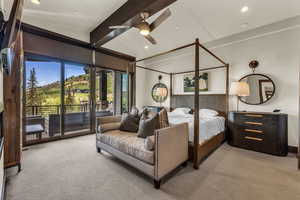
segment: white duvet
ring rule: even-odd
[[[201,117],[200,115],[200,129],[199,140],[199,144],[203,144],[202,143],[216,135],[225,130],[225,118],[220,116],[208,117]],[[173,125],[182,123],[187,122],[189,127],[189,141],[193,142],[194,140],[194,116],[190,114],[172,113],[168,113],[168,117],[170,125]]]

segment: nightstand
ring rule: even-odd
[[[273,113],[251,112],[229,112],[228,121],[228,143],[233,146],[250,150],[281,156],[286,156],[288,153],[288,115],[280,113]]]

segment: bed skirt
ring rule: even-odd
[[[198,165],[199,165],[214,151],[225,141],[225,132],[222,132],[206,141],[202,144],[198,146]],[[193,162],[194,158],[193,160],[194,144],[190,142],[189,143],[189,161]]]

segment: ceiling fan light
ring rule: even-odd
[[[41,3],[40,0],[31,0],[32,3],[39,5]]]
[[[141,31],[140,29],[140,34],[144,36],[146,36],[150,34],[150,31],[147,29],[142,29]]]

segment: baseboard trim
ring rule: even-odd
[[[298,152],[298,147],[292,146],[288,146],[288,152],[291,153],[297,154]]]

